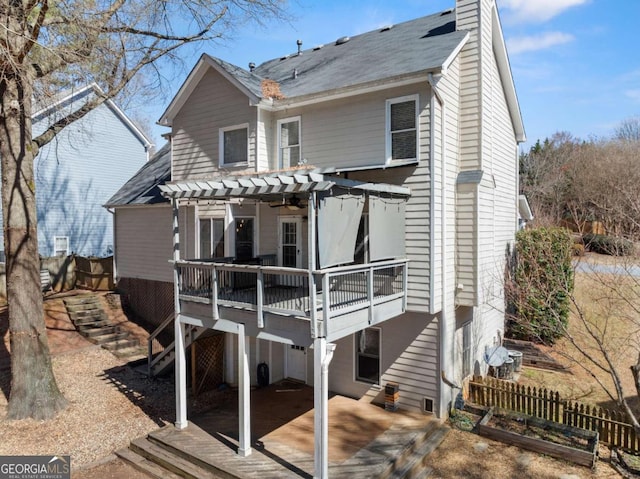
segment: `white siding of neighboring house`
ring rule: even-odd
[[[209,69],[187,100],[173,121],[172,154],[172,179],[177,181],[187,178],[200,178],[210,176],[219,171],[226,175],[231,175],[247,171],[255,171],[257,127],[257,108],[250,106],[247,96],[239,90],[215,70]],[[249,165],[223,169],[219,168],[219,132],[221,128],[249,123]]]
[[[169,261],[172,257],[173,246],[172,241],[172,211],[169,205],[161,206],[123,207],[117,209],[115,221],[117,248],[116,255],[116,266],[118,278],[129,278],[168,282],[173,284],[173,268]]]

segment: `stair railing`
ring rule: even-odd
[[[153,342],[156,337],[168,326],[173,323],[175,317],[175,313],[173,310],[162,322],[150,335],[148,339],[148,376],[151,377],[152,375],[152,367],[156,364],[174,348],[171,345],[167,347],[162,351],[154,358],[153,355]]]

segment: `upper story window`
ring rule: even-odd
[[[219,129],[219,150],[220,166],[240,166],[248,163],[248,138],[249,124],[242,124]]]
[[[416,160],[418,157],[418,95],[412,95],[393,99],[387,100],[386,105],[387,141],[387,161],[408,160]]]
[[[278,120],[278,168],[287,168],[293,166],[297,166],[300,162],[301,154],[300,117]]]

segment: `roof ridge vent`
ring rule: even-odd
[[[454,9],[450,8],[450,9],[445,10],[442,12],[441,12],[440,16],[443,16],[453,13]]]
[[[383,26],[380,32],[385,32],[390,30],[395,26],[391,24],[390,24],[388,25]]]
[[[290,56],[291,55],[287,55],[280,57],[280,61],[288,59]]]
[[[320,44],[318,45],[314,47],[313,46],[313,51],[317,51],[321,49],[324,45],[322,44]]]
[[[341,45],[347,43],[350,39],[350,37],[348,36],[344,36],[339,38],[338,38],[335,43],[335,45]]]

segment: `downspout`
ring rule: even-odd
[[[114,284],[117,284],[117,251],[116,242],[117,244],[116,220],[115,209],[113,208],[106,207],[106,209],[112,216],[112,228],[113,242],[112,240],[113,254],[112,266],[113,272]]]
[[[449,388],[451,383],[445,379],[453,377],[450,370],[451,362],[448,354],[450,344],[448,344],[449,334],[447,311],[447,276],[446,272],[447,250],[447,219],[446,214],[447,210],[446,195],[446,133],[445,129],[446,125],[445,102],[444,98],[437,88],[437,84],[442,78],[441,73],[437,78],[430,72],[427,78],[434,95],[441,109],[441,142],[440,146],[441,150],[441,256],[441,301],[440,324],[440,362],[441,372],[440,376],[441,380],[440,385],[440,417],[444,417],[448,408],[444,408],[447,397],[444,393],[445,386]]]

